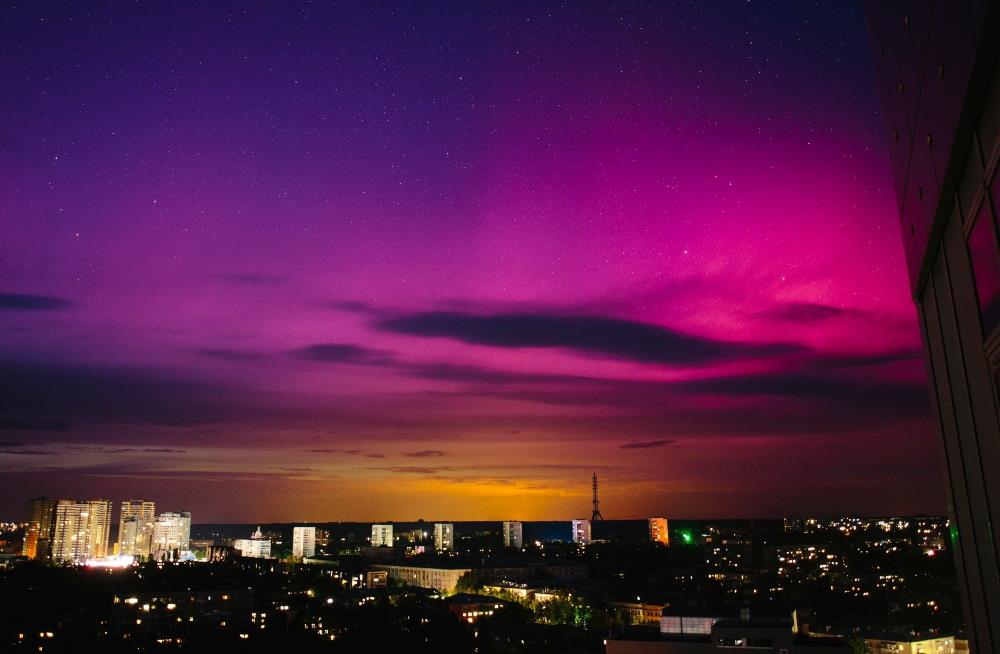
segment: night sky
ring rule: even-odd
[[[0,11],[0,518],[25,519],[29,496],[152,498],[162,510],[191,510],[196,521],[567,518],[590,515],[590,473],[600,475],[605,517],[727,517],[839,512],[941,512],[945,505],[915,312],[911,303],[863,19],[854,3],[444,3],[260,3],[215,2],[174,4],[16,3]]]

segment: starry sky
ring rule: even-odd
[[[29,496],[152,498],[164,510],[191,510],[196,521],[563,518],[590,515],[590,473],[601,478],[602,512],[607,518],[769,516],[790,514],[940,512],[945,504],[915,312],[910,297],[862,13],[854,3],[729,2],[239,3],[8,3],[0,17],[0,517],[23,519]]]

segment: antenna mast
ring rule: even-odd
[[[599,509],[598,482],[596,473],[594,473],[592,478],[593,496],[593,508],[591,521],[604,520]]]

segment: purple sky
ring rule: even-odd
[[[31,495],[152,497],[166,510],[192,510],[196,521],[411,518],[568,518],[589,512],[589,475],[600,474],[605,516],[734,516],[797,513],[943,511],[943,495],[914,309],[909,294],[861,12],[851,3],[639,4],[322,4],[306,10],[216,2],[199,6],[9,7],[0,10],[0,405],[0,515],[20,518]]]

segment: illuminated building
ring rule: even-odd
[[[471,572],[471,568],[465,567],[433,567],[387,564],[378,563],[371,566],[372,570],[387,572],[389,578],[411,586],[435,589],[443,593],[453,592],[463,574]]]
[[[394,542],[393,537],[393,524],[372,524],[371,543],[372,547],[392,547]]]
[[[293,528],[292,549],[292,556],[298,558],[311,557],[315,555],[316,533],[316,528],[311,526],[298,526]]]
[[[259,526],[249,539],[237,539],[233,545],[234,549],[240,552],[241,556],[251,558],[269,558],[271,554],[271,541],[263,536]]]
[[[151,550],[150,544],[153,530],[153,524],[156,519],[154,502],[146,500],[127,500],[122,502],[120,508],[119,531],[117,547],[119,554],[135,556],[141,558],[149,558]]]
[[[247,638],[251,633],[251,619],[261,614],[252,614],[254,591],[245,587],[214,590],[157,590],[156,592],[114,596],[109,629],[112,638],[129,643],[128,650],[153,648],[162,649],[164,645],[180,645],[196,639],[229,636],[236,638]],[[220,651],[228,651],[225,646]]]
[[[52,545],[52,559],[58,562],[67,562],[82,563],[91,558],[101,558],[107,556],[107,551],[111,517],[111,502],[104,500],[92,500],[78,503],[74,500],[59,500],[56,505]]]
[[[22,550],[22,554],[30,559],[44,559],[49,558],[51,551],[51,542],[54,523],[56,501],[45,497],[32,499],[30,503],[30,514],[28,524],[26,528]]]
[[[502,526],[503,536],[503,543],[505,547],[517,549],[522,549],[524,545],[523,536],[523,524],[519,521],[504,521]]]
[[[591,521],[586,519],[575,519],[571,521],[572,537],[572,542],[583,545],[587,545],[591,543]]]
[[[927,0],[893,3],[870,0],[865,3],[877,82],[888,143],[911,288],[921,324],[935,419],[941,439],[948,476],[948,502],[954,520],[953,543],[971,648],[978,652],[1000,652],[1000,479],[994,472],[1000,468],[1000,285],[1000,176],[997,171],[1000,154],[1000,2],[961,0],[946,3]]]
[[[169,511],[160,515],[153,524],[150,549],[150,556],[157,560],[176,560],[182,552],[190,550],[190,538],[191,516],[189,512],[174,513]]]
[[[464,622],[472,624],[481,619],[491,616],[506,604],[502,601],[492,597],[463,593],[459,593],[448,598],[447,603],[448,610],[455,614]]]
[[[649,518],[649,528],[650,538],[652,542],[660,543],[665,546],[669,546],[669,539],[668,522],[667,518],[657,517],[655,518]]]
[[[914,637],[902,638],[897,635],[876,635],[874,636],[866,636],[864,640],[868,653],[874,654],[954,654],[956,650],[954,637],[950,636],[922,637]]]
[[[450,550],[454,550],[454,527],[452,523],[435,523],[434,528],[434,539],[435,549],[439,551]]]
[[[662,613],[666,605],[661,603],[649,603],[638,601],[634,602],[614,601],[608,602],[608,608],[626,615],[629,617],[629,624],[652,626],[659,628],[661,621]]]

